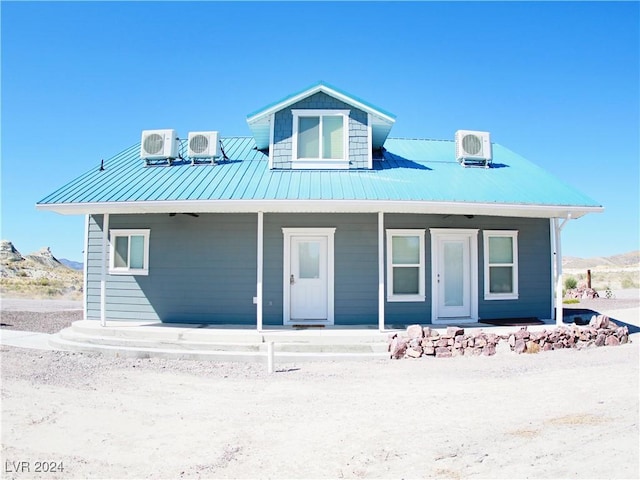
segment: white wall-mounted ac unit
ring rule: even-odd
[[[220,155],[219,139],[219,135],[217,131],[202,131],[200,132],[189,132],[188,137],[188,156],[193,159],[196,158],[214,158]]]
[[[481,163],[488,166],[492,159],[492,150],[489,132],[462,130],[457,130],[455,135],[456,159],[464,164],[470,163]]]
[[[153,160],[174,159],[178,157],[178,147],[179,143],[175,129],[160,129],[158,130],[145,130],[142,132],[141,145],[141,158],[145,160]]]

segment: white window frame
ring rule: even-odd
[[[297,169],[349,169],[349,120],[350,110],[332,109],[292,109],[293,120],[292,143],[292,168]],[[303,117],[320,117],[320,149],[322,149],[322,122],[321,118],[329,116],[340,116],[343,120],[343,154],[341,159],[326,159],[322,158],[322,150],[319,158],[298,158],[298,135],[299,119]]]
[[[387,247],[386,251],[387,279],[387,302],[425,302],[425,229],[386,229],[386,239]],[[393,274],[394,268],[392,251],[393,237],[404,237],[413,237],[417,236],[419,239],[419,264],[403,264],[397,266],[408,267],[419,267],[419,272],[418,277],[419,281],[418,290],[418,294],[397,294],[393,292]]]
[[[519,298],[518,283],[518,231],[512,230],[483,230],[484,272],[484,300],[513,300]],[[491,264],[489,261],[489,237],[506,237],[512,239],[512,253],[513,263],[495,263]],[[490,267],[512,267],[512,292],[506,293],[494,293],[490,292]]]
[[[109,229],[110,247],[109,274],[114,275],[148,275],[149,267],[149,247],[150,229]],[[115,267],[115,246],[117,237],[128,237],[128,243],[129,249],[128,262],[130,262],[131,254],[130,256],[131,238],[133,236],[144,236],[144,249],[143,253],[144,257],[143,264],[143,268]]]

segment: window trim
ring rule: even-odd
[[[150,229],[109,229],[109,248],[110,252],[109,257],[109,274],[114,275],[148,275],[149,267],[149,247]],[[115,267],[115,239],[118,237],[128,237],[129,254],[128,258],[128,262],[130,265],[130,253],[131,243],[130,238],[133,236],[144,236],[143,262],[144,268]]]
[[[346,109],[291,109],[293,120],[292,137],[292,157],[291,155],[292,168],[297,169],[349,169],[349,120],[350,110]],[[305,117],[317,117],[321,118],[328,116],[338,116],[343,118],[343,158],[337,159],[325,159],[321,156],[318,158],[298,158],[298,135],[299,119]],[[321,139],[322,131],[322,120],[320,120],[320,148],[322,148],[322,143]]]
[[[424,302],[426,298],[425,291],[425,272],[426,266],[425,243],[425,229],[386,229],[386,240],[387,294],[387,302]],[[418,267],[419,271],[418,278],[419,282],[417,294],[397,294],[393,292],[393,270],[394,266],[393,262],[392,253],[393,237],[408,237],[413,237],[417,236],[419,239],[419,264],[402,264],[402,266],[409,267]]]
[[[519,297],[518,266],[519,262],[518,255],[518,230],[483,230],[483,248],[484,256],[483,260],[484,266],[484,300],[517,300]],[[512,239],[512,263],[495,263],[491,264],[489,261],[489,237],[506,237]],[[490,267],[512,267],[512,292],[506,293],[494,293],[490,292]]]

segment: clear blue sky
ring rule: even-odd
[[[57,257],[82,261],[84,218],[36,211],[34,203],[72,179],[139,140],[142,129],[175,128],[181,134],[196,130],[219,130],[222,135],[250,135],[245,115],[321,79],[398,115],[391,136],[451,139],[457,129],[488,130],[493,140],[518,153],[584,191],[606,208],[605,212],[570,221],[563,231],[563,254],[583,257],[621,253],[639,249],[640,9],[639,2],[443,3],[290,3],[56,2],[16,3],[3,1],[0,5],[2,26],[2,238],[11,240],[23,254],[49,245]]]

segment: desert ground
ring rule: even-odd
[[[504,352],[491,357],[469,357],[277,364],[275,374],[267,374],[266,365],[142,359],[107,358],[99,355],[2,347],[0,351],[2,382],[2,478],[89,479],[270,478],[639,478],[639,359],[640,333],[632,334],[632,343],[619,346],[518,355]],[[78,312],[40,305],[26,317],[24,325],[47,321],[59,326],[78,317]],[[638,320],[638,302],[622,302],[611,312]],[[3,317],[19,325],[20,311],[3,311]]]

